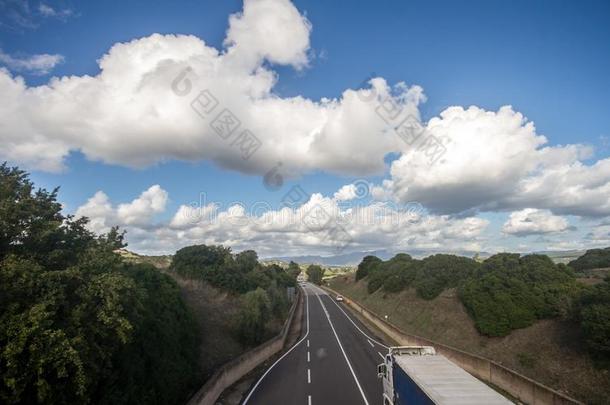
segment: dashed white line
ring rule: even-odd
[[[366,338],[387,349],[389,348],[389,347],[383,344],[372,338],[363,331],[351,318],[343,309],[340,305],[338,305],[331,297],[331,300],[341,311],[360,333],[362,333]],[[320,288],[321,287],[314,287],[316,288],[328,296],[328,293]],[[319,294],[318,297],[319,299]]]
[[[310,353],[308,350],[307,355],[307,362],[310,362]]]
[[[367,342],[372,346],[370,347],[374,347],[374,345],[371,341],[367,339]]]
[[[365,404],[369,405],[368,401],[354,371],[352,366],[344,349],[340,341],[332,322],[328,313],[319,295],[317,295],[319,301],[326,315],[334,335],[348,366],[355,381]]]
[[[311,405],[312,403],[311,395],[309,395],[308,398],[308,405]]]
[[[379,356],[384,360],[385,360],[385,357],[379,352],[378,351]]]
[[[311,374],[310,369],[307,370],[308,384],[312,383],[311,382]]]
[[[269,367],[256,383],[252,389],[248,394],[243,403],[243,405],[247,404],[250,398],[257,388],[261,382],[273,368],[275,366],[286,356],[306,339],[309,333],[310,328],[309,311],[308,295],[305,291],[306,303],[306,327],[307,327],[305,336],[301,339],[286,352]],[[307,340],[308,345],[309,347],[309,340]]]

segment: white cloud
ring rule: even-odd
[[[37,75],[46,75],[57,65],[64,61],[64,56],[57,54],[37,54],[19,58],[20,57],[14,57],[4,52],[0,48],[0,63],[12,70],[20,72],[26,72]]]
[[[221,209],[219,205],[211,203],[201,207],[183,205],[178,208],[172,219],[166,222],[155,222],[150,212],[159,212],[165,204],[158,203],[157,209],[152,208],[153,204],[143,204],[147,209],[137,210],[139,221],[134,221],[121,214],[121,206],[141,206],[143,201],[152,201],[151,194],[158,194],[160,189],[153,193],[151,188],[129,204],[119,204],[117,210],[108,200],[107,196],[100,191],[77,210],[77,216],[86,215],[92,219],[90,227],[97,232],[105,232],[113,225],[121,225],[128,231],[127,239],[132,249],[145,253],[172,252],[181,247],[199,243],[228,245],[236,250],[254,249],[263,256],[315,253],[328,254],[385,248],[440,250],[480,249],[481,235],[488,225],[488,221],[480,218],[455,219],[448,216],[427,216],[420,212],[402,209],[390,204],[377,202],[366,206],[346,208],[335,199],[314,194],[301,207],[260,210],[260,205],[248,207],[238,204]]]
[[[477,107],[450,107],[425,124],[426,133],[446,143],[447,152],[431,166],[427,154],[408,145],[380,118],[379,108],[390,100],[402,109],[402,116],[410,115],[419,123],[419,104],[425,100],[422,87],[400,83],[392,87],[381,77],[370,79],[371,89],[345,90],[338,98],[314,100],[300,96],[280,97],[273,90],[279,77],[272,64],[304,68],[309,64],[311,23],[287,0],[245,0],[243,12],[230,16],[224,49],[216,49],[195,36],[157,34],[112,46],[100,59],[98,75],[53,78],[45,86],[29,87],[22,78],[0,68],[0,89],[4,102],[0,106],[0,158],[32,168],[51,171],[63,170],[66,156],[77,149],[93,160],[137,168],[169,160],[210,161],[222,167],[250,174],[264,174],[281,161],[282,176],[289,177],[315,171],[361,176],[386,173],[385,157],[390,153],[402,154],[390,166],[390,178],[371,188],[371,195],[379,200],[418,201],[437,214],[469,215],[479,211],[512,211],[535,207],[557,215],[610,216],[610,157],[586,164],[592,149],[579,144],[550,146],[546,137],[537,133],[533,123],[507,105],[493,112]],[[224,140],[209,125],[223,108],[233,113],[240,126]],[[246,128],[261,141],[260,149],[246,160],[237,139]],[[203,89],[218,103],[212,113],[199,115],[190,107],[193,101],[204,102]],[[335,196],[347,202],[354,192],[349,185]]]
[[[400,201],[417,200],[435,212],[444,213],[458,213],[471,210],[500,211],[533,207],[551,210],[556,213],[589,216],[610,215],[610,159],[602,159],[591,165],[587,165],[582,161],[591,156],[591,148],[581,145],[547,146],[547,140],[544,136],[537,134],[533,123],[507,105],[496,112],[489,111],[473,106],[467,109],[459,107],[450,107],[428,122],[426,136],[432,136],[445,141],[447,152],[436,162],[431,164],[423,151],[404,154],[391,164],[391,181],[386,181],[383,188]]]
[[[89,225],[89,229],[97,233],[105,233],[113,226],[129,227],[132,226],[141,228],[143,230],[154,225],[153,221],[156,214],[164,212],[168,198],[168,193],[158,185],[153,185],[147,190],[142,192],[140,196],[129,203],[120,204],[115,208],[107,196],[103,191],[99,191],[84,204],[77,209],[75,213],[75,217],[88,217],[90,221]]]
[[[45,17],[52,18],[56,18],[61,20],[65,20],[74,14],[72,10],[67,8],[59,10],[55,9],[49,5],[42,3],[37,7],[40,14]]]
[[[90,221],[88,225],[90,230],[98,234],[107,232],[112,226],[118,225],[113,207],[107,195],[102,191],[98,191],[83,205],[76,210],[75,215],[77,218],[84,217],[88,217]]]
[[[142,193],[138,198],[127,204],[121,204],[118,206],[117,213],[118,217],[123,224],[132,225],[146,225],[155,214],[163,212],[165,208],[168,198],[168,193],[158,185],[154,185]]]
[[[524,236],[536,234],[544,234],[562,232],[570,228],[567,220],[563,217],[554,215],[548,210],[543,210],[527,208],[522,210],[511,213],[508,220],[504,223],[503,232],[507,234],[511,234],[517,236]]]
[[[263,59],[283,65],[291,65],[299,69],[307,65],[308,61],[307,52],[310,46],[309,39],[311,24],[296,8],[289,0],[250,0],[244,2],[243,12],[230,16],[228,32],[224,42],[230,49],[229,53],[238,54],[248,65],[259,65]]]
[[[98,62],[101,70],[98,75],[54,78],[45,86],[28,87],[21,78],[12,76],[8,71],[0,71],[0,89],[6,101],[0,112],[0,159],[8,159],[29,167],[47,170],[61,170],[65,158],[71,151],[80,150],[90,159],[133,167],[140,167],[172,159],[191,161],[209,160],[223,167],[251,174],[263,174],[278,162],[282,162],[283,176],[288,177],[315,170],[354,175],[382,174],[385,169],[384,155],[402,150],[403,145],[375,112],[375,104],[392,93],[397,103],[418,117],[417,104],[424,99],[421,88],[398,85],[393,88],[379,77],[370,81],[375,90],[372,100],[367,99],[368,90],[345,90],[339,98],[316,101],[299,96],[282,98],[272,92],[278,76],[266,62],[303,67],[306,63],[310,25],[289,2],[282,0],[264,1],[246,0],[243,14],[231,16],[224,50],[214,49],[195,36],[157,34],[125,43],[117,43]],[[224,107],[232,112],[241,124],[229,139],[222,139],[209,124]],[[219,102],[213,113],[201,118],[190,105],[205,88]],[[261,148],[246,161],[236,139],[243,129],[249,129],[261,142]],[[25,146],[36,143],[48,153],[28,153]],[[17,149],[22,151],[17,160],[11,152]],[[186,68],[192,69],[186,76],[180,76]]]

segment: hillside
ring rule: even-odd
[[[446,290],[433,300],[425,300],[419,297],[412,287],[395,294],[386,293],[381,290],[368,294],[366,280],[355,281],[354,274],[335,278],[329,281],[330,287],[355,300],[380,315],[388,315],[388,319],[406,332],[436,341],[492,359],[533,379],[589,403],[602,404],[610,395],[610,376],[607,370],[596,369],[580,342],[579,329],[568,322],[557,320],[545,320],[539,321],[528,327],[516,330],[504,337],[486,337],[478,333],[473,321],[458,298],[455,288]]]
[[[157,269],[173,278],[179,286],[184,300],[190,309],[194,312],[200,331],[200,351],[199,362],[204,380],[211,376],[218,367],[243,353],[254,346],[245,343],[238,338],[236,320],[239,315],[241,307],[241,296],[213,287],[209,283],[180,276],[169,269],[172,262],[173,255],[148,256],[135,253],[123,248],[117,251],[125,261],[133,263],[145,263],[154,265]],[[271,321],[269,325],[270,333],[276,333],[281,327],[281,323]]]

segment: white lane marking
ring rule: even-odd
[[[310,362],[310,353],[308,350],[307,355],[307,362]]]
[[[311,395],[309,395],[308,398],[308,405],[311,405],[312,403]]]
[[[385,357],[379,352],[378,351],[379,356],[384,360],[385,360]]]
[[[310,369],[307,370],[308,380],[308,384],[312,383],[311,382],[311,374]]]
[[[389,347],[372,338],[363,331],[339,305],[334,301],[331,296],[331,301],[337,306],[354,326],[357,330],[367,338],[386,349],[390,348]],[[328,296],[328,293],[320,288],[316,286],[316,288],[323,292],[324,294]]]
[[[374,345],[368,338],[367,341],[371,346],[372,347],[374,347]]]
[[[310,342],[308,338],[307,343],[307,347],[310,347]]]
[[[351,364],[337,334],[329,315],[319,295],[317,295],[319,301],[326,314],[327,318],[332,330],[334,335],[348,366],[355,381],[363,399],[365,404],[369,405],[363,390],[359,382]]]
[[[261,382],[273,368],[275,366],[286,356],[306,339],[309,333],[310,328],[309,311],[308,295],[305,288],[304,288],[306,300],[306,334],[294,345],[285,353],[270,366],[260,378],[256,383],[252,389],[248,394],[243,403],[243,405],[247,404],[250,398],[257,388]]]

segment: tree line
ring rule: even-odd
[[[290,306],[287,291],[288,287],[296,288],[296,278],[300,271],[290,267],[286,270],[276,264],[266,265],[259,263],[256,251],[248,250],[233,254],[230,248],[222,246],[208,246],[203,244],[185,247],[177,251],[170,266],[170,270],[183,277],[204,281],[215,287],[241,296],[241,310],[235,321],[238,336],[243,343],[249,345],[258,344],[271,337],[274,333],[270,325],[273,321],[280,324],[285,320]]]
[[[193,315],[182,300],[177,284],[168,276],[160,273],[150,265],[126,263],[113,251],[124,246],[124,234],[115,228],[103,235],[96,235],[86,229],[88,219],[62,215],[57,196],[58,190],[35,189],[26,172],[4,164],[0,168],[0,402],[8,404],[42,403],[49,404],[93,403],[98,404],[182,404],[199,382],[198,358],[199,334]]]
[[[577,323],[581,329],[587,346],[599,361],[606,364],[610,358],[610,279],[606,278],[603,283],[590,287],[578,283],[572,265],[556,264],[546,255],[533,254],[524,256],[510,253],[500,253],[490,257],[481,263],[472,259],[453,255],[437,254],[418,260],[407,254],[399,254],[385,261],[373,256],[364,257],[356,270],[356,280],[366,280],[369,294],[379,291],[386,293],[397,293],[407,288],[413,288],[421,298],[429,300],[436,298],[446,289],[456,288],[460,300],[467,310],[480,333],[489,336],[505,336],[515,329],[526,327],[540,319],[561,318]],[[600,259],[600,251],[595,251],[586,258],[578,261],[578,269],[608,263]],[[610,253],[610,249],[603,249],[603,255]]]

